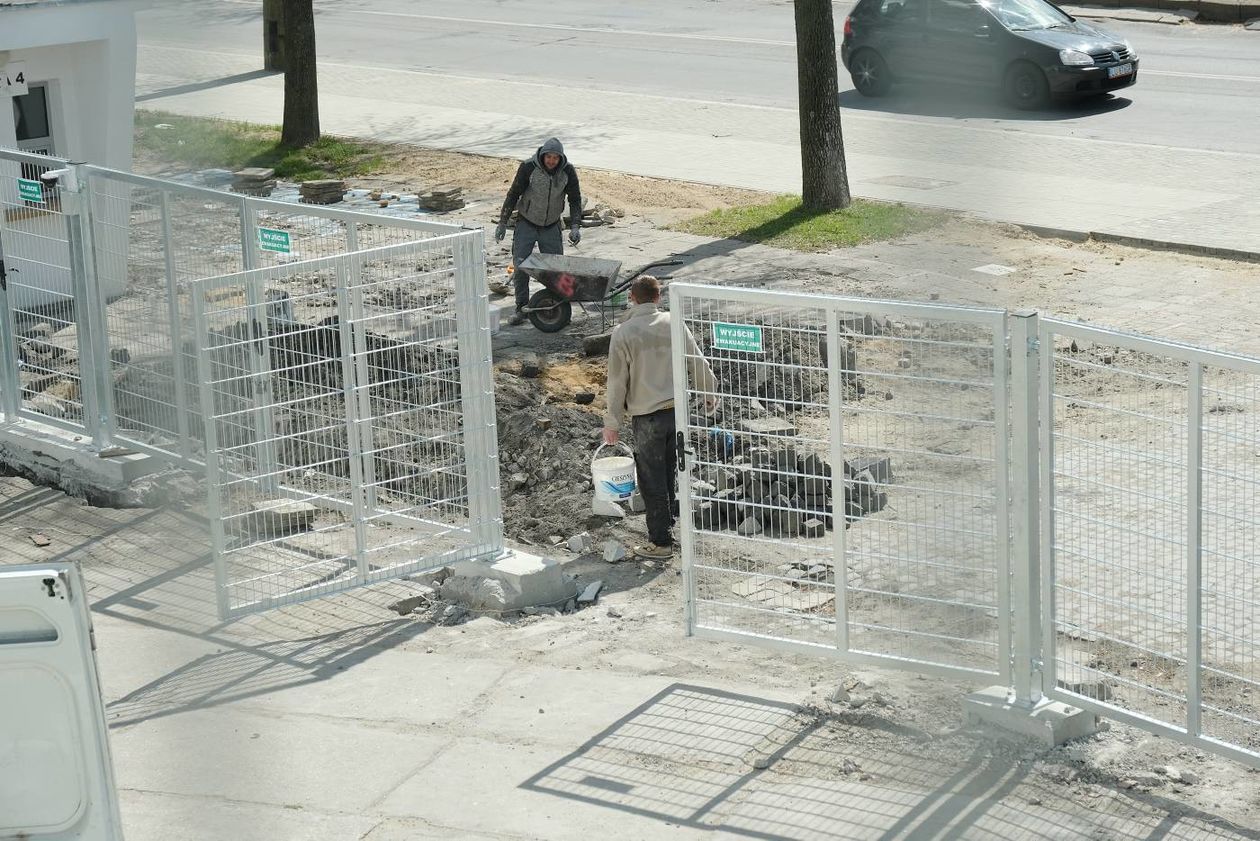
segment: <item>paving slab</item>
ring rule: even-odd
[[[450,741],[444,736],[416,734],[414,728],[390,729],[310,716],[275,716],[231,708],[197,710],[174,716],[152,719],[112,732],[111,739],[117,776],[122,787],[154,792],[353,813],[361,813],[436,755]]]
[[[238,841],[242,839],[266,839],[270,841],[349,841],[361,838],[379,824],[379,818],[369,815],[346,815],[284,806],[145,792],[124,789],[120,794],[120,804],[124,817],[124,829],[127,841]]]

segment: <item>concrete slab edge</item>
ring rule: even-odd
[[[1017,224],[1021,229],[1045,238],[1062,239],[1080,243],[1091,241],[1110,243],[1151,250],[1168,251],[1197,256],[1205,256],[1244,262],[1260,262],[1260,251],[1251,251],[1139,237],[1100,231],[1081,231],[1025,224]]]
[[[130,454],[107,458],[100,457],[83,437],[36,421],[23,420],[16,422],[0,424],[0,466],[37,484],[54,486],[73,496],[87,498],[97,504],[113,505],[119,503],[135,480],[166,469],[168,465],[164,460],[141,454]]]

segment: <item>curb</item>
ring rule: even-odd
[[[1260,18],[1260,0],[1087,0],[1082,5],[1103,8],[1135,8],[1155,11],[1174,12],[1195,12],[1198,16],[1195,22],[1208,22],[1237,24],[1244,23],[1254,18]]]
[[[1169,251],[1196,256],[1204,256],[1246,262],[1260,263],[1260,252],[1153,239],[1098,231],[1087,232],[1016,223],[1019,228],[1035,235],[1045,238],[1064,239],[1079,243],[1091,241],[1115,244],[1151,250]]]

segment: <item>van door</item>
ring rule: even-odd
[[[97,675],[92,630],[85,589],[76,566],[64,563],[32,566],[0,566],[0,838],[20,838],[35,841],[123,841],[102,699]]]

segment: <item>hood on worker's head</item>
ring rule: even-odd
[[[543,162],[543,154],[553,153],[559,155],[560,159],[557,169],[564,167],[567,162],[563,147],[558,138],[552,137],[540,146],[534,157],[536,165],[545,169]]]

